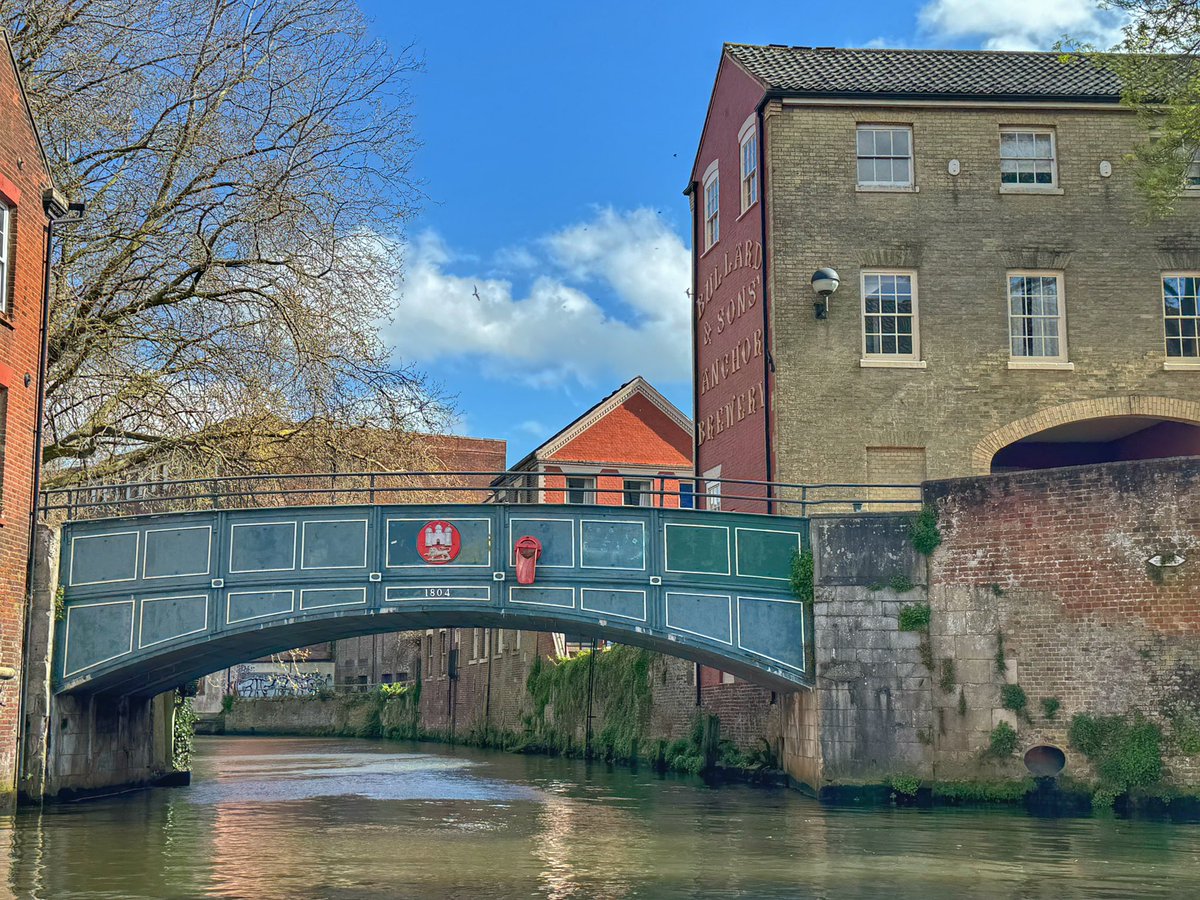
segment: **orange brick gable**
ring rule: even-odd
[[[643,395],[636,393],[549,457],[556,461],[600,463],[617,467],[624,465],[655,466],[669,469],[690,468],[692,457],[692,436]]]

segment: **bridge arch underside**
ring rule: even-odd
[[[74,687],[63,685],[67,692],[128,696],[152,696],[208,674],[271,654],[321,642],[373,634],[425,629],[487,627],[576,634],[634,646],[714,667],[774,690],[786,692],[809,687],[809,679],[801,673],[768,668],[746,656],[663,633],[653,633],[608,621],[604,624],[580,619],[442,605],[433,608],[388,612],[367,611],[281,623],[260,629],[229,633],[100,671]]]
[[[1200,456],[1200,403],[1161,397],[1116,397],[1075,402],[1045,410],[992,432],[975,450],[973,465],[980,474],[1184,456]]]
[[[450,504],[446,505],[308,507],[192,512],[75,522],[64,525],[59,580],[64,604],[55,633],[55,691],[146,696],[231,665],[291,648],[358,635],[443,627],[483,627],[569,632],[639,646],[710,665],[775,689],[790,690],[810,686],[810,612],[791,592],[791,572],[795,556],[808,546],[808,521],[802,518],[651,508]],[[515,545],[525,537],[535,537],[542,547],[533,584],[518,583]]]

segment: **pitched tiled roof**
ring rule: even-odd
[[[725,44],[726,52],[769,90],[801,94],[838,95],[869,94],[902,97],[969,97],[1058,98],[1117,102],[1121,90],[1118,76],[1085,58],[1076,56],[1066,63],[1059,53],[938,50],[850,49]]]

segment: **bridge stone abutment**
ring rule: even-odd
[[[173,691],[150,698],[55,694],[52,689],[52,656],[59,603],[58,577],[61,531],[43,524],[37,528],[27,649],[19,792],[22,803],[36,803],[48,799],[67,799],[156,784],[171,778],[172,732],[174,709]]]

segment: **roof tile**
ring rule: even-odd
[[[1082,55],[1064,61],[1063,54],[989,51],[816,48],[725,44],[726,53],[769,88],[787,93],[828,95],[865,94],[893,96],[1074,98],[1115,102],[1120,98],[1120,79]]]

